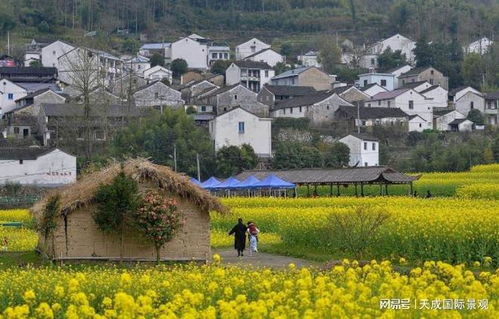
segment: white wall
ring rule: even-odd
[[[432,90],[421,94],[427,98],[432,99],[431,104],[433,108],[444,108],[448,106],[448,91],[441,87]]]
[[[345,144],[349,147],[350,151],[350,158],[349,165],[352,166],[356,165],[358,163],[358,167],[373,166],[379,166],[379,142],[373,141],[362,140],[358,138],[351,135],[349,135],[339,140],[339,141]]]
[[[236,60],[241,60],[245,58],[250,55],[267,48],[270,48],[271,46],[255,38],[252,39],[237,46],[236,47]]]
[[[464,115],[467,116],[471,109],[476,109],[483,113],[484,113],[485,109],[485,100],[482,96],[469,91],[458,99],[455,103],[455,109]],[[473,103],[473,108],[472,106]]]
[[[454,97],[453,96],[453,101],[455,102],[461,98],[463,96],[469,92],[473,92],[477,94],[481,95],[481,92],[473,88],[468,86],[469,87],[464,88],[456,93]]]
[[[225,73],[226,79],[226,84],[228,85],[232,85],[240,83],[241,79],[241,70],[238,66],[233,63],[227,68],[227,69]]]
[[[382,92],[386,92],[387,90],[384,88],[380,86],[377,85],[363,91],[366,94],[372,97],[377,94]]]
[[[55,67],[59,70],[59,63],[58,59],[63,55],[68,52],[74,49],[74,47],[70,45],[60,41],[56,41],[41,49],[41,62],[44,67]]]
[[[466,116],[457,111],[453,111],[438,117],[435,121],[435,129],[442,131],[450,131],[451,129],[449,125],[449,123],[456,119],[462,119],[466,118]]]
[[[392,74],[370,73],[366,73],[368,74],[363,74],[359,75],[359,81],[360,87],[364,87],[370,84],[375,83],[386,89],[390,91],[394,90],[396,87],[395,80],[395,76]],[[382,85],[382,81],[386,81],[386,85]]]
[[[272,67],[274,67],[277,63],[281,63],[285,61],[285,57],[281,55],[273,50],[266,50],[266,51],[251,57],[247,59],[249,60],[259,62],[265,62],[271,66]]]
[[[3,78],[0,82],[0,117],[7,112],[8,112],[16,107],[16,100],[25,96],[28,94],[26,90],[10,81]],[[8,97],[10,93],[10,98]]]
[[[419,117],[412,118],[414,119],[409,120],[409,123],[408,128],[409,132],[415,131],[418,132],[423,132],[424,130],[429,128],[429,123],[428,123],[423,119]]]
[[[187,63],[189,68],[201,69],[205,70],[208,69],[208,48],[206,44],[202,44],[197,41],[191,39],[187,37],[172,43],[171,48],[171,57],[172,61],[179,58],[184,59]]]
[[[26,185],[33,185],[54,186],[72,183],[76,181],[76,158],[57,149],[40,157],[35,160],[23,160],[21,165],[19,160],[0,160],[0,184],[4,184],[7,182],[18,183]]]
[[[211,138],[214,140],[215,150],[218,150],[224,146],[240,146],[243,144],[248,144],[252,146],[256,154],[262,157],[270,157],[272,153],[271,144],[271,118],[261,118],[246,111],[239,108],[237,108],[229,112],[222,114],[211,121],[209,126]],[[244,122],[244,133],[239,133],[239,122]]]
[[[153,67],[143,71],[143,77],[147,80],[155,81],[164,79],[164,78],[168,79],[171,84],[172,82],[172,71],[160,66],[156,66],[154,67]]]

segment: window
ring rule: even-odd
[[[387,83],[386,80],[382,79],[381,82],[381,86],[386,87]]]
[[[368,143],[366,142],[364,142],[364,150],[367,150],[368,146]]]
[[[265,70],[265,77],[269,77],[269,71],[267,70]]]
[[[54,49],[52,53],[54,54],[52,55],[56,55],[56,51]]]
[[[201,110],[202,112],[206,112],[206,106],[201,106]]]
[[[392,107],[391,106],[391,101],[387,101],[388,108]]]
[[[434,81],[435,80],[431,79],[429,81],[432,86],[434,82]]]
[[[14,134],[18,135],[20,131],[20,128],[18,127],[14,127]]]
[[[363,86],[367,86],[368,85],[368,81],[366,80],[364,80],[363,83],[364,83]]]
[[[362,120],[362,126],[366,126],[366,121],[364,120]]]
[[[295,83],[295,81],[294,77],[291,81],[292,85],[296,84]]]
[[[224,59],[228,59],[228,53],[224,53]]]
[[[434,70],[432,70],[430,71],[431,75],[434,75]]]
[[[374,66],[375,64],[375,59],[373,58],[371,58],[371,65]]]
[[[414,102],[415,101],[411,100],[409,102],[409,109],[412,110],[414,109]]]
[[[19,160],[19,164],[22,165],[23,164],[23,160],[21,160],[23,159]]]
[[[223,53],[219,53],[218,55],[219,59],[222,59],[223,57]]]
[[[157,92],[156,91],[154,95],[156,100],[157,99],[159,98],[159,93]]]
[[[238,128],[239,134],[244,134],[245,132],[245,123],[243,122],[239,122],[238,124]]]
[[[234,100],[237,100],[238,98],[237,94],[234,95]]]
[[[365,162],[364,165],[366,168],[368,166],[368,162]]]
[[[373,142],[372,145],[372,150],[375,151],[376,149],[376,143]]]
[[[8,93],[8,100],[13,100],[14,96],[14,94],[12,93]]]
[[[474,109],[474,103],[472,100],[470,103],[470,108],[473,109]]]
[[[286,113],[286,109],[284,109],[286,108],[282,109],[282,114],[285,115]]]
[[[212,53],[212,59],[216,59],[217,57],[217,53]]]
[[[299,107],[299,112],[302,113],[302,106]]]
[[[419,122],[419,127],[422,128],[422,124],[420,123]]]
[[[371,103],[368,103],[368,107],[371,107]]]
[[[289,108],[290,112],[290,114],[293,114],[293,108]]]
[[[23,137],[25,138],[29,136],[29,129],[25,128],[24,130],[23,128]]]
[[[378,106],[381,106],[381,100],[378,101]]]

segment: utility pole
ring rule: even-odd
[[[360,126],[361,122],[360,117],[360,104],[361,103],[357,102],[357,133],[360,134]]]
[[[10,53],[11,55],[10,50],[10,31],[8,31],[7,34],[7,53],[10,58]]]
[[[197,169],[197,178],[200,183],[201,181],[200,165],[199,154],[200,153],[196,153]]]
[[[174,144],[174,155],[173,153],[174,157],[174,171],[177,172],[177,153],[176,144]]]

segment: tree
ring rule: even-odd
[[[134,221],[134,225],[142,234],[145,237],[154,244],[156,255],[156,260],[158,264],[160,261],[160,250],[166,243],[172,239],[181,226],[181,215],[176,203],[175,199],[166,197],[163,195],[156,192],[148,192],[145,196],[139,209],[135,212]]]
[[[275,169],[309,168],[323,167],[323,155],[317,148],[304,143],[296,142],[280,142],[277,146],[274,158],[272,164]]]
[[[46,33],[50,32],[50,27],[48,23],[46,22],[48,21],[43,20],[38,26],[38,31],[43,32],[41,33]]]
[[[484,118],[482,114],[479,110],[475,109],[472,109],[468,114],[467,119],[473,122],[474,124],[479,125],[483,125],[484,123]]]
[[[258,158],[251,146],[247,144],[243,144],[241,147],[235,146],[225,146],[220,149],[217,153],[216,157],[217,163],[217,174],[222,177],[227,177],[235,175],[243,170],[247,169],[251,169],[255,168],[258,162]]]
[[[125,52],[134,54],[139,50],[140,46],[140,42],[135,39],[131,38],[127,38],[123,43],[122,46],[122,50]]]
[[[341,61],[341,49],[331,40],[326,39],[320,43],[319,48],[319,61],[322,65],[324,71],[330,74],[335,73],[337,66]]]
[[[475,53],[471,53],[466,56],[462,64],[462,71],[463,79],[465,84],[474,87],[481,87],[480,83],[483,83],[483,78],[485,70],[484,67],[484,62],[480,54]]]
[[[280,50],[280,54],[286,56],[286,57],[290,57],[292,53],[293,49],[292,45],[288,42],[286,42],[282,44]]]
[[[43,65],[40,60],[34,60],[30,62],[29,67],[37,68],[39,67],[43,67]]]
[[[495,137],[492,143],[491,148],[495,162],[498,162],[499,164],[499,135]]]
[[[177,170],[193,176],[197,175],[196,153],[200,156],[202,176],[211,176],[215,174],[215,156],[210,138],[205,129],[196,126],[193,118],[185,113],[183,109],[174,110],[166,107],[162,115],[157,111],[153,111],[140,121],[132,122],[125,128],[118,131],[111,145],[111,155],[120,158],[143,156],[149,158],[155,163],[175,167],[175,150],[177,162]]]
[[[141,200],[138,194],[138,184],[134,179],[126,175],[123,170],[112,180],[111,184],[105,185],[100,185],[95,195],[94,199],[97,205],[97,209],[93,214],[93,218],[100,230],[109,233],[116,233],[120,235],[120,259],[123,259],[124,247],[124,242],[125,226],[131,223],[132,218],[140,206]]]
[[[157,53],[154,53],[150,59],[151,68],[152,67],[157,65],[161,66],[164,66],[164,58],[161,54]]]
[[[291,67],[287,66],[286,63],[280,62],[278,62],[273,68],[275,72],[276,75],[280,74],[286,71],[291,69]]]
[[[216,74],[221,74],[221,75],[225,74],[226,69],[229,67],[232,62],[228,60],[216,60],[212,65],[210,69],[211,73]]]
[[[433,63],[433,54],[430,46],[426,37],[423,36],[417,40],[415,47],[413,51],[416,61],[416,66],[418,67],[422,67],[431,66]]]
[[[339,168],[343,167],[348,166],[350,157],[350,149],[346,144],[339,142],[334,143],[325,157],[325,163],[326,167]]]
[[[180,78],[181,75],[187,72],[188,68],[188,66],[187,62],[183,59],[178,58],[178,59],[173,60],[170,67],[173,74],[173,77],[178,78]]]
[[[15,28],[16,24],[16,23],[13,17],[6,13],[7,12],[2,11],[1,13],[0,11],[0,34],[4,34],[11,30]]]
[[[402,54],[401,50],[394,51],[393,52],[389,46],[380,56],[379,54],[378,60],[378,64],[380,71],[385,71],[390,69],[393,68],[407,64],[406,58],[405,54]]]

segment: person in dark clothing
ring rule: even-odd
[[[229,233],[229,235],[235,234],[234,235],[234,249],[236,249],[238,253],[238,257],[243,256],[244,256],[243,253],[245,248],[246,242],[246,235],[247,229],[246,225],[244,225],[242,218],[239,218],[237,223],[232,229]]]
[[[429,189],[427,192],[426,198],[432,198],[432,195]]]

